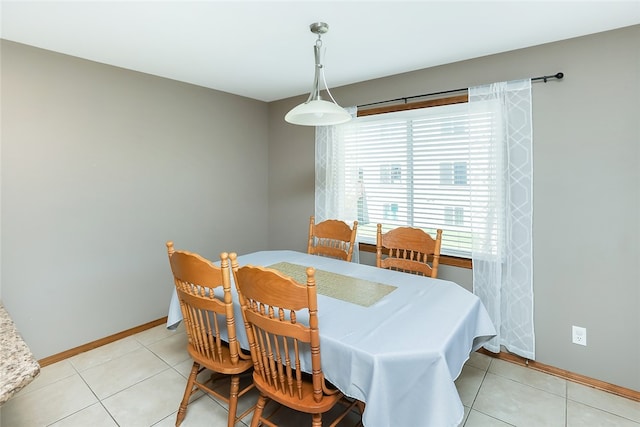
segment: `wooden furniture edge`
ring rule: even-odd
[[[439,260],[439,265],[446,265],[469,269],[472,269],[472,259],[450,256],[441,254]],[[366,252],[376,253],[376,245],[374,244],[365,243],[359,242],[359,250]]]
[[[381,107],[358,109],[357,114],[358,117],[381,114],[386,113],[431,107],[448,105],[468,102],[468,93],[465,94],[443,98],[439,98],[428,100],[408,103],[388,105]]]
[[[579,374],[531,360],[506,352],[494,353],[482,348],[476,351],[487,356],[523,366],[576,383],[600,390],[632,400],[640,402],[640,391],[638,391],[609,383]]]
[[[82,345],[38,360],[41,367],[44,367],[71,357],[76,355],[102,346],[119,340],[162,324],[167,322],[167,316],[155,320],[120,332]]]

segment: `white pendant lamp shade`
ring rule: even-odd
[[[320,60],[320,47],[322,46],[321,35],[328,31],[328,24],[319,22],[310,25],[311,31],[318,36],[314,49],[315,57],[315,76],[312,90],[307,101],[297,106],[288,112],[285,116],[285,121],[296,125],[313,126],[323,126],[334,125],[344,123],[351,119],[351,115],[343,108],[336,103],[328,89],[324,76],[324,70]],[[321,80],[331,101],[323,100],[320,95],[320,84]]]
[[[318,99],[300,104],[288,112],[285,117],[286,122],[298,125],[315,126],[335,125],[347,122],[351,119],[351,115],[343,108],[333,102],[326,101],[321,99]]]

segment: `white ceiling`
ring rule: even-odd
[[[309,25],[317,21],[328,22],[330,30],[323,38],[323,60],[328,85],[334,87],[385,76],[632,25],[640,23],[640,0],[612,1],[392,1],[196,1],[24,1],[1,1],[1,38],[95,61],[215,89],[264,101],[271,101],[308,93],[313,79],[315,35],[310,32]]]

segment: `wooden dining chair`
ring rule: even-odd
[[[308,253],[310,254],[330,257],[345,260],[350,262],[352,258],[357,231],[358,222],[354,220],[353,228],[343,221],[331,219],[315,224],[315,217],[311,215],[310,220],[308,238]]]
[[[190,397],[199,389],[211,394],[228,403],[229,407],[228,420],[228,427],[232,427],[238,421],[250,413],[253,406],[236,418],[238,399],[255,386],[251,382],[240,391],[240,375],[251,370],[253,365],[250,355],[243,353],[237,341],[231,289],[228,253],[221,253],[221,266],[217,267],[213,263],[197,254],[174,249],[172,241],[166,243],[171,268],[188,338],[187,349],[193,360],[193,365],[186,386],[183,398],[179,408],[175,425],[179,426],[185,417]],[[225,379],[230,380],[230,389],[228,395],[213,389],[213,383]],[[206,381],[200,382],[198,375],[207,368],[214,373]],[[226,328],[226,339],[222,334]]]
[[[362,403],[348,399],[338,390],[326,383],[322,370],[315,276],[315,270],[311,267],[307,268],[307,284],[303,285],[275,270],[256,266],[244,266],[239,268],[234,254],[230,254],[232,267],[254,364],[253,379],[260,394],[250,427],[261,425],[276,426],[272,417],[282,406],[265,416],[265,406],[271,401],[292,409],[312,415],[312,426],[322,426],[322,415],[340,403],[346,406],[329,426],[334,427],[355,408],[360,411],[359,423],[361,419]],[[301,360],[305,348],[311,356],[311,375],[301,371]],[[298,321],[298,317],[304,318],[303,311],[308,312],[308,322]]]
[[[376,243],[376,266],[383,268],[401,271],[430,277],[437,278],[442,236],[442,229],[437,229],[435,239],[430,235],[421,229],[410,227],[399,227],[382,234],[382,224],[377,224]],[[383,252],[387,253],[387,257],[383,257]]]

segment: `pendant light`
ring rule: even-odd
[[[322,45],[321,35],[326,33],[329,28],[328,24],[321,22],[317,22],[310,25],[311,32],[318,35],[314,48],[315,58],[315,76],[312,90],[307,100],[294,108],[285,115],[285,120],[290,123],[298,125],[313,126],[321,126],[334,125],[346,122],[351,119],[351,115],[343,108],[338,105],[331,94],[326,83],[323,66],[320,59],[320,49]],[[320,79],[329,97],[332,102],[322,99],[320,95]]]

